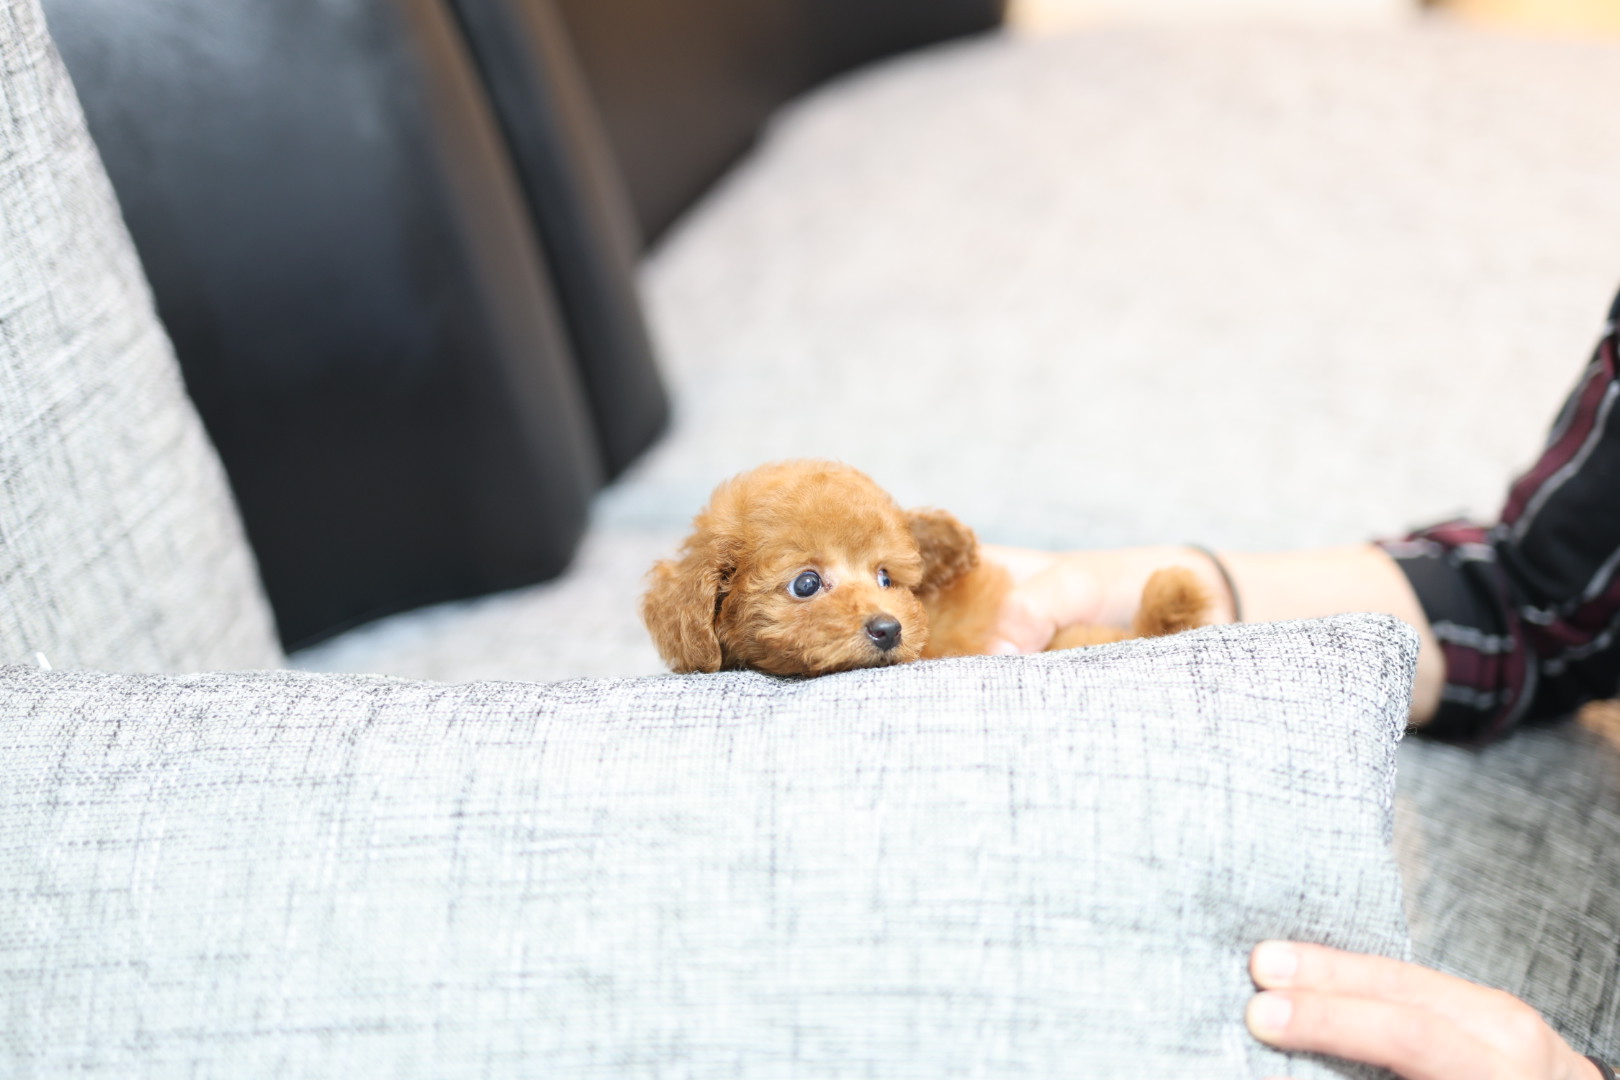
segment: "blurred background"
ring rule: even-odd
[[[992,541],[1060,549],[1195,539],[1216,546],[1278,548],[1384,537],[1453,513],[1487,517],[1544,432],[1620,278],[1618,0],[522,0],[147,0],[44,0],[188,383],[226,467],[286,646],[308,664],[447,678],[631,674],[659,669],[634,610],[645,567],[673,547],[718,480],[773,457],[837,457],[867,469],[903,502],[947,506]]]
[[[1600,338],[1620,279],[1620,0],[789,0],[43,0],[190,391],[228,475],[291,666],[456,681],[653,676],[664,668],[636,612],[648,568],[677,549],[717,482],[773,458],[841,458],[870,474],[903,505],[947,508],[988,541],[1052,550],[1177,543],[1259,552],[1367,542],[1457,516],[1492,522]],[[1397,836],[1417,958],[1523,996],[1582,1047],[1620,1047],[1620,727],[1610,720],[1529,730],[1481,754],[1413,739],[1402,748]],[[121,596],[92,597],[71,564],[73,610],[120,609]]]
[[[1118,17],[1175,19],[1240,18],[1282,18],[1298,20],[1384,20],[1410,17],[1419,6],[1499,27],[1524,31],[1607,34],[1620,33],[1620,4],[1612,0],[1012,0],[1009,10],[1009,24],[1024,31],[1052,33]]]

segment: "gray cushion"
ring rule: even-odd
[[[38,1077],[768,1077],[1329,1076],[1361,1073],[1263,1051],[1242,1029],[1248,948],[1278,934],[1401,956],[1408,948],[1389,836],[1395,747],[1403,727],[1417,643],[1407,627],[1385,617],[1349,616],[1313,622],[1231,627],[1040,657],[970,658],[791,682],[748,673],[611,681],[449,684],[284,672],[173,677],[6,670],[0,676],[0,987],[11,1013],[0,1037],[0,1074]]]
[[[181,386],[179,374],[74,95],[47,35],[36,0],[0,0],[0,442],[0,663],[35,662],[39,653],[54,665],[133,670],[274,666],[282,658],[220,467]]]
[[[1398,849],[1406,873],[1415,957],[1423,962],[1506,990],[1534,1004],[1577,1048],[1594,1051],[1609,1060],[1620,1059],[1620,766],[1620,710],[1610,709],[1606,725],[1601,710],[1589,710],[1585,723],[1523,730],[1504,742],[1477,751],[1413,738],[1399,754]]]

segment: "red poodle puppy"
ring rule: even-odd
[[[994,619],[1011,582],[1004,568],[980,561],[975,535],[951,515],[939,510],[904,510],[866,475],[847,465],[824,461],[786,461],[763,466],[722,483],[696,518],[677,558],[656,563],[640,609],[663,659],[677,672],[751,668],[778,675],[813,675],[941,657],[984,653]],[[1132,629],[1072,625],[1058,633],[1048,649],[1172,633],[1203,624],[1210,603],[1191,571],[1168,567],[1149,578]]]

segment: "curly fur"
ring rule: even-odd
[[[723,482],[697,517],[677,557],[654,564],[641,606],[642,616],[665,662],[678,673],[747,667],[779,675],[809,675],[986,651],[990,628],[1011,582],[1002,568],[981,562],[973,532],[942,510],[903,510],[865,474],[838,462],[798,460],[766,465]],[[1156,572],[1144,592],[1144,602],[1130,631],[1101,627],[1070,627],[1059,633],[1049,648],[1176,632],[1202,623],[1209,602],[1191,572],[1173,568]],[[789,590],[790,583],[805,570],[815,570],[824,586],[812,596],[800,599]],[[894,641],[881,646],[868,629],[885,616],[899,623]]]

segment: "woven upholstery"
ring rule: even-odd
[[[1315,622],[1215,628],[1171,638],[1026,658],[972,658],[789,682],[749,673],[552,684],[443,684],[284,672],[180,678],[8,670],[0,678],[0,992],[12,1010],[0,1042],[0,1074],[39,1077],[635,1077],[754,1078],[1365,1075],[1264,1051],[1242,1028],[1248,948],[1282,934],[1401,956],[1408,946],[1389,838],[1394,752],[1406,712],[1416,638],[1393,619],[1356,615]]]
[[[0,662],[35,662],[38,653],[54,665],[154,671],[276,665],[281,654],[218,462],[184,394],[175,364],[74,96],[48,38],[35,0],[0,2],[0,439]]]
[[[1412,739],[1399,752],[1399,853],[1407,881],[1415,957],[1422,962],[1509,991],[1535,1004],[1576,1048],[1620,1061],[1620,723],[1610,723],[1531,728],[1480,751]]]

